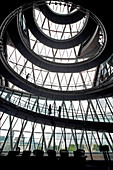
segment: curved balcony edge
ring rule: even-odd
[[[82,43],[83,44],[90,38],[88,37],[92,37],[96,29],[96,22],[92,20],[92,18],[87,15],[88,17],[87,16],[87,21],[80,32],[76,35],[71,38],[63,40],[59,40],[52,38],[48,36],[44,33],[41,30],[35,20],[33,14],[33,9],[31,8],[29,9],[25,11],[24,10],[24,14],[26,21],[27,27],[29,28],[32,33],[37,39],[38,40],[47,46],[52,48],[59,49],[66,49],[74,47]],[[29,21],[30,19],[30,23]]]
[[[84,130],[91,131],[95,131],[106,132],[113,133],[113,123],[97,122],[86,121],[78,120],[72,120],[64,118],[57,118],[53,116],[44,115],[30,111],[28,110],[15,105],[1,98],[0,99],[0,110],[6,112],[6,113],[15,117],[30,121],[37,123],[53,126],[62,127],[72,129]]]
[[[52,99],[63,100],[78,100],[93,99],[97,98],[108,97],[113,95],[113,81],[109,81],[104,83],[103,84],[96,87],[90,88],[90,89],[74,91],[62,91],[49,89],[39,86],[28,81],[15,72],[9,65],[7,62],[3,52],[2,51],[0,59],[1,68],[0,73],[8,80],[18,87],[25,90],[26,91],[35,95]]]
[[[36,3],[35,6],[36,8],[37,6],[40,10],[46,17],[47,18],[51,21],[58,24],[71,24],[77,22],[83,18],[84,16],[85,18],[85,11],[81,11],[81,9],[79,6],[80,9],[78,9],[74,12],[67,14],[58,14],[51,10],[47,4],[42,5],[38,5],[38,7]],[[74,7],[73,5],[73,10],[74,10],[76,6]]]
[[[15,18],[10,26],[8,26],[9,33],[13,42],[14,43],[16,48],[19,50],[22,55],[34,64],[40,67],[48,70],[54,72],[61,72],[70,73],[84,71],[84,70],[92,68],[100,64],[108,58],[108,56],[110,56],[113,51],[112,48],[110,51],[109,48],[110,43],[111,45],[111,40],[108,39],[106,46],[104,50],[101,54],[89,59],[90,60],[83,61],[79,63],[68,64],[56,63],[49,61],[45,59],[41,56],[36,54],[36,53],[32,51],[26,43],[25,40],[21,39],[19,33],[18,34],[17,22]]]

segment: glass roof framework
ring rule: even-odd
[[[37,25],[42,31],[43,33],[52,38],[58,40],[62,40],[69,39],[75,36],[75,35],[77,36],[84,28],[87,23],[88,17],[89,17],[87,13],[86,14],[81,20],[75,23],[71,24],[59,24],[51,22],[49,19],[44,16],[40,10],[35,7],[34,8],[34,19]],[[83,44],[78,44],[80,45],[73,47],[75,48],[64,49],[60,50],[60,49],[51,48],[45,45],[36,39],[29,30],[30,45],[32,50],[36,52],[37,54],[42,55],[43,58],[44,56],[44,59],[54,62],[63,63],[71,63],[80,62],[88,59],[89,56],[87,54],[85,57],[79,56],[79,52],[82,45]],[[69,14],[70,16],[71,5],[64,5],[63,3],[60,5],[56,3],[51,1],[51,3],[49,3],[49,9],[50,7],[52,11],[53,9],[55,13],[62,13],[62,15]],[[100,47],[101,49],[103,45],[105,40],[104,38],[104,34],[102,29],[99,30],[99,34],[98,43],[102,46]],[[72,11],[76,12],[74,11],[80,10],[78,6]],[[94,55],[94,53],[91,54]]]
[[[13,69],[20,75],[21,75],[25,80],[27,75],[29,72],[29,77],[28,81],[38,85],[49,89],[70,91],[71,90],[80,90],[88,88],[91,88],[93,85],[95,76],[96,68],[95,68],[78,73],[59,73],[51,72],[49,71],[36,66],[29,61],[21,55],[17,49],[8,45],[7,47],[8,59],[7,57],[8,62]]]
[[[63,40],[71,38],[79,33],[83,27],[85,22],[86,22],[86,17],[85,17],[80,21],[78,23],[65,25],[61,25],[53,23],[43,16],[39,10],[36,9],[34,10],[36,22],[38,23],[38,25],[44,33],[52,38],[59,40]],[[46,46],[40,42],[37,41],[35,37],[34,38],[32,34],[29,30],[30,41],[31,47],[36,53],[43,55],[44,58],[50,61],[56,62],[71,63],[77,62],[80,61],[87,60],[87,57],[83,59],[79,58],[77,58],[80,46],[81,45],[76,46],[75,48],[65,49],[62,50],[58,49],[50,48]]]
[[[4,112],[0,112],[0,136],[3,137],[4,136],[6,140],[1,140],[0,147],[4,150],[2,151],[7,151],[11,149],[15,149],[17,145],[21,147],[21,150],[28,149],[32,150],[38,148],[47,151],[47,149],[55,149],[58,153],[60,149],[67,149],[71,151],[79,148],[83,148],[89,153],[92,160],[92,153],[100,151],[98,145],[105,144],[109,145],[110,151],[112,151],[113,140],[112,133],[80,130],[62,128],[40,124],[38,124],[24,120],[8,115]],[[28,98],[23,95],[18,95],[12,92],[8,93],[1,88],[0,96],[10,102],[19,106],[38,113],[43,114],[48,114],[48,107],[51,103],[52,109],[52,116],[58,117],[58,107],[61,106],[62,107],[61,118],[95,121],[100,122],[106,122],[113,123],[113,107],[112,105],[113,101],[112,97],[100,99],[91,100],[69,101],[60,101],[41,98],[37,96],[28,95]],[[9,65],[19,74],[26,79],[27,74],[30,73],[28,81],[29,81],[49,89],[70,91],[85,89],[93,87],[95,83],[95,75],[97,72],[97,67],[92,69],[77,73],[56,73],[45,70],[38,67],[33,64],[25,58],[19,52],[15,47],[11,45],[7,45],[8,61]],[[74,61],[70,59],[73,53],[70,49],[70,51],[64,51],[62,55],[61,52],[57,52],[60,54],[60,61],[57,60],[57,62],[63,61],[70,62]],[[36,51],[38,50],[39,44],[38,40],[33,36],[29,29],[29,35],[31,48]],[[97,76],[99,81],[100,75],[105,76],[106,67],[110,77],[112,73],[112,67],[108,64],[102,64],[100,70],[101,74]],[[41,52],[43,51],[45,55],[49,56],[57,53],[54,48],[52,52],[44,47],[39,48]],[[54,32],[53,37],[58,39],[61,35],[59,29],[56,24],[51,32]],[[50,36],[50,29],[46,30],[43,26],[42,30]],[[9,81],[9,87],[13,89],[18,89],[18,87],[14,86]],[[69,27],[72,30],[74,26],[69,26],[68,24],[68,28],[61,27],[67,31]],[[43,18],[35,9],[35,14]],[[52,5],[54,9],[58,10],[57,5]],[[52,25],[49,20],[48,25],[52,29]],[[64,8],[59,10],[61,12],[66,8],[61,5]],[[76,50],[76,54],[79,49],[79,45]],[[73,35],[69,33],[68,38]],[[64,59],[64,56],[69,59],[67,60]],[[56,32],[53,31],[56,26]],[[19,89],[21,93],[24,90]],[[65,34],[62,38],[66,38]],[[103,38],[99,41],[102,42]],[[68,9],[69,11],[70,5]]]
[[[69,91],[80,90],[89,88],[93,87],[95,79],[96,68],[90,69],[82,72],[76,73],[59,73],[51,72],[47,70],[40,68],[36,66],[22,56],[17,49],[8,45],[7,47],[8,55],[8,62],[13,69],[20,75],[24,78],[26,79],[27,74],[29,74],[29,79],[27,80],[37,85],[50,89],[65,91]],[[53,36],[53,38],[59,39],[60,36],[60,40],[63,39],[72,37],[82,30],[87,19],[86,15],[83,19],[74,24],[61,25],[52,23],[52,22],[45,17],[40,11],[40,10],[35,7],[34,10],[34,16],[36,21],[45,34],[49,36]],[[80,45],[75,47],[75,48],[59,50],[59,49],[50,48],[39,42],[33,35],[30,31],[31,30],[27,30],[28,32],[30,46],[32,50],[33,50],[40,55],[44,57],[46,56],[46,59],[51,61],[56,62],[70,63],[77,62],[87,59],[88,58],[79,59],[78,54],[81,44]],[[72,6],[71,2],[69,5],[62,2],[60,5],[54,2],[49,3],[48,1],[49,7],[57,13],[70,14],[70,11]],[[104,44],[104,38],[102,32],[100,32],[100,36],[98,40],[100,44]],[[22,26],[24,31],[26,31],[25,19],[23,15],[23,21]],[[74,12],[78,10],[79,10],[80,6],[77,6],[74,10]],[[46,32],[44,32],[44,31],[46,27]],[[72,12],[73,14],[73,9]]]
[[[59,40],[63,40],[71,38],[78,35],[84,28],[84,26],[87,22],[88,17],[87,14],[79,21],[75,23],[71,24],[59,24],[51,22],[51,21],[44,16],[40,10],[34,7],[34,15],[35,21],[36,23],[43,32],[48,36],[55,39]],[[42,55],[44,56],[41,56],[50,61],[61,63],[71,63],[80,62],[88,59],[89,56],[86,55],[86,57],[78,56],[82,44],[78,44],[80,45],[73,47],[75,48],[64,49],[62,50],[58,49],[50,48],[46,46],[40,42],[34,37],[30,31],[29,32],[30,41],[31,49],[33,50],[38,54]],[[56,3],[51,1],[51,3],[47,3],[47,4],[51,10],[52,10],[56,13],[63,14],[61,15],[69,14],[74,12],[78,10],[81,10],[79,6],[75,6],[77,7],[73,10],[71,8],[72,8],[72,4],[68,5],[64,5],[63,1],[60,5]],[[105,40],[104,39],[104,35],[102,31],[103,30],[100,30],[98,42],[102,47],[103,45]],[[92,55],[94,55],[93,52]]]
[[[112,124],[113,120],[112,106],[113,99],[112,97],[103,99],[88,100],[72,101],[62,101],[46,99],[28,94],[24,92],[17,91],[13,91],[8,88],[9,89],[0,88],[0,97],[18,106],[34,112],[36,113],[36,112],[41,114],[48,115],[48,107],[51,103],[52,110],[51,111],[51,116],[59,117],[59,112],[58,110],[60,105],[61,107],[61,113],[60,118],[64,118],[78,120],[82,120],[86,121],[86,120],[90,121],[111,122]]]

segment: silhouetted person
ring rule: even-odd
[[[59,106],[58,113],[59,119],[61,116],[61,106]]]
[[[51,115],[51,105],[50,103],[48,110],[48,114]]]
[[[26,76],[26,80],[28,80],[30,76],[29,72]]]

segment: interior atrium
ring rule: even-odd
[[[90,165],[94,165],[99,164],[101,170],[112,168],[113,154],[113,77],[112,79],[113,71],[113,26],[110,22],[111,10],[107,11],[107,6],[103,2],[103,6],[96,1],[91,2],[74,0],[70,1],[62,0],[53,1],[36,0],[38,1],[27,0],[19,1],[9,1],[6,8],[5,2],[1,5],[0,20],[0,155],[0,159],[4,162],[8,156],[6,155],[12,155],[11,160],[19,148],[19,160],[23,153],[32,157],[43,154],[43,163],[49,155],[56,155],[57,161],[61,158],[63,153],[66,160],[74,162],[74,156],[76,161],[76,151],[85,151],[85,156],[79,161],[87,161],[85,168],[90,170]],[[106,163],[103,168],[103,163]],[[3,8],[8,10],[2,10]]]

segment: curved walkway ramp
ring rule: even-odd
[[[23,37],[22,32],[19,28],[18,23],[16,18],[14,18],[10,24],[9,23],[8,29],[11,39],[15,46],[25,58],[26,58],[34,64],[40,67],[48,70],[54,72],[77,72],[92,68],[98,65],[104,61],[105,61],[106,58],[108,58],[109,54],[110,56],[112,52],[110,50],[108,55],[108,45],[106,45],[106,47],[104,51],[99,55],[98,53],[97,56],[91,57],[90,55],[90,59],[85,61],[83,61],[79,63],[74,63],[70,64],[64,63],[66,64],[60,63],[56,63],[46,60],[41,56],[32,51],[28,45]],[[86,44],[88,47],[87,49],[85,45],[84,48],[81,54],[82,56],[84,52],[86,52],[89,47],[90,46],[92,52],[92,42],[95,50],[95,44],[96,46],[95,39],[98,37],[93,35],[94,36],[93,43],[91,39],[89,44]],[[96,41],[97,43],[97,40]],[[98,47],[98,44],[97,45]]]
[[[102,85],[89,89],[85,90],[71,91],[62,91],[47,89],[36,85],[30,82],[23,78],[14,71],[8,64],[5,58],[3,59],[2,57],[1,65],[2,63],[1,71],[2,75],[8,79],[11,82],[17,86],[27,91],[36,95],[53,99],[62,100],[78,100],[93,99],[98,98],[111,96],[112,92],[113,85],[112,81],[104,83]]]
[[[52,90],[41,87],[29,82],[16,73],[9,65],[6,59],[7,58],[5,48],[4,50],[4,45],[6,45],[2,40],[3,39],[4,39],[6,28],[4,28],[1,32],[1,56],[0,60],[1,64],[1,74],[5,77],[11,82],[21,88],[26,90],[31,93],[44,97],[50,97],[51,99],[66,100],[74,100],[87,99],[91,99],[109,96],[113,95],[112,94],[112,90],[113,86],[112,81],[110,81],[106,82],[99,86],[91,88],[91,89],[75,91],[64,91]],[[31,51],[29,47],[25,44],[23,39],[20,38],[20,34],[18,28],[18,23],[19,25],[17,18],[15,17],[18,12],[19,12],[17,9],[16,14],[13,12],[10,16],[10,20],[5,20],[9,27],[8,28],[10,34],[14,44],[19,50],[27,59],[28,56],[30,60],[34,63],[34,54],[35,54],[35,62],[41,67],[42,65],[45,69],[54,71],[69,72],[78,71],[90,68],[98,65],[104,60],[110,56],[113,50],[111,47],[110,41],[107,41],[106,47],[104,51],[99,56],[94,59],[91,59],[88,61],[75,64],[58,64],[51,62],[48,61],[44,62],[42,62],[46,60],[37,57],[37,55]],[[11,18],[13,20],[10,22]],[[36,59],[38,58],[39,60]],[[9,19],[9,15],[8,18]]]
[[[60,127],[68,128],[73,129],[85,130],[94,131],[106,132],[113,133],[113,123],[101,122],[86,121],[80,120],[74,120],[66,118],[59,118],[54,116],[50,116],[34,112],[27,109],[28,108],[21,107],[12,103],[9,101],[8,101],[2,97],[0,97],[0,109],[1,111],[5,111],[6,113],[16,117],[20,118],[37,123],[39,123],[49,125]],[[9,96],[11,93],[11,89],[10,91],[6,90],[7,96],[9,92]],[[21,96],[22,94],[18,92],[18,95]],[[25,95],[27,95],[26,93]],[[13,95],[13,92],[12,93]]]
[[[83,18],[84,16],[85,18],[86,13],[85,15],[85,11],[82,11],[80,7],[78,8],[79,7],[73,7],[71,8],[72,10],[67,14],[58,14],[50,9],[49,5],[48,5],[45,3],[46,4],[37,6],[46,18],[47,18],[51,21],[58,24],[71,24],[77,22]],[[76,11],[73,12],[73,10],[75,10],[75,8],[76,8]]]
[[[97,25],[92,19],[93,18],[87,17],[88,18],[86,23],[83,27],[83,28],[78,35],[76,35],[73,37],[68,39],[62,40],[57,40],[50,37],[43,33],[34,19],[33,14],[33,10],[32,8],[27,10],[24,13],[26,21],[28,27],[31,31],[33,34],[37,39],[38,40],[44,44],[52,48],[59,49],[66,49],[74,47],[79,45],[80,44],[84,44],[84,42],[89,41],[87,40],[91,38],[89,37],[92,37],[96,29]],[[30,19],[30,23],[29,21]]]
[[[6,56],[4,55],[4,51],[1,51],[0,59],[1,69],[0,71],[3,76],[8,80],[18,87],[19,87],[29,92],[30,93],[35,94],[35,95],[44,97],[57,100],[78,100],[93,99],[98,98],[111,96],[112,94],[113,85],[112,80],[106,82],[98,86],[93,87],[89,89],[74,91],[64,91],[48,89],[37,85],[30,82],[22,77],[11,68],[8,63],[6,59]],[[3,50],[2,48],[1,50]]]
[[[26,20],[27,26],[35,37],[41,42],[46,45],[52,48],[61,49],[66,49],[74,47],[80,44],[81,44],[81,48],[82,48],[79,53],[79,58],[91,58],[94,54],[98,53],[99,49],[101,46],[99,43],[99,35],[101,30],[100,28],[90,16],[86,13],[87,18],[85,22],[86,22],[82,29],[78,34],[71,38],[66,40],[57,40],[47,36],[47,35],[43,33],[43,32],[39,27],[35,20],[33,13],[33,9],[32,8],[24,12],[24,15]],[[64,21],[64,20],[62,17],[62,21]],[[66,21],[71,21],[69,20],[68,20]],[[28,21],[30,20],[31,22]],[[22,39],[24,38],[23,36]],[[51,18],[53,18],[52,16]]]

